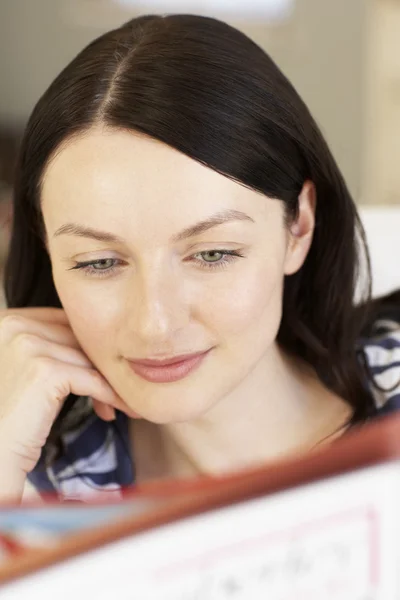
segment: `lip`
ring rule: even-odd
[[[165,383],[177,381],[185,377],[201,364],[203,360],[212,349],[207,350],[207,351],[195,354],[177,356],[170,359],[160,360],[152,360],[148,359],[138,360],[128,360],[129,367],[138,375],[149,382],[160,383]]]
[[[145,366],[154,367],[161,367],[170,365],[193,359],[194,358],[200,356],[206,352],[200,352],[194,353],[181,355],[177,355],[168,359],[127,359],[132,363]]]

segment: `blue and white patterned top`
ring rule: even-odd
[[[117,411],[117,419],[112,422],[105,422],[94,413],[89,398],[80,398],[87,413],[80,427],[63,435],[65,453],[54,461],[50,467],[46,467],[42,458],[33,472],[29,474],[29,480],[39,492],[56,492],[62,501],[73,500],[89,501],[91,496],[100,492],[117,497],[122,497],[123,489],[133,485],[135,480],[134,465],[130,452],[128,425],[128,419],[124,413]],[[376,323],[373,336],[362,342],[364,354],[372,376],[378,387],[387,391],[381,391],[370,384],[370,389],[377,408],[377,415],[390,413],[400,409],[400,323],[389,320],[381,320]]]

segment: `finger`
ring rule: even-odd
[[[7,315],[0,323],[0,339],[3,343],[7,344],[18,335],[26,333],[54,342],[79,349],[80,345],[69,325],[43,322],[39,321],[20,315]]]
[[[49,322],[65,324],[69,322],[65,310],[60,308],[48,307],[25,307],[23,308],[8,308],[0,310],[0,320],[9,315],[21,316],[45,322]]]
[[[29,359],[33,357],[38,358],[46,358],[48,357],[61,363],[65,363],[82,367],[86,367],[93,368],[93,364],[86,355],[81,350],[49,341],[45,339],[29,333],[23,332],[12,340],[11,344],[18,349],[19,354]]]
[[[58,402],[63,403],[65,398],[71,393],[80,396],[88,396],[100,403],[105,404],[122,411],[131,416],[132,412],[128,405],[120,398],[102,375],[94,368],[83,367],[66,363],[62,363],[52,358],[47,357],[37,359],[41,364],[41,373],[38,379],[47,380],[49,392]],[[50,390],[51,386],[53,386],[53,391]]]
[[[116,413],[114,408],[106,404],[99,402],[92,398],[92,405],[95,412],[101,419],[107,421],[113,421],[116,417]]]
[[[109,421],[113,421],[116,417],[116,413],[115,409],[108,405],[103,403],[99,402],[92,398],[92,405],[94,410],[98,416],[104,420]],[[130,418],[135,419],[142,419],[141,415],[126,405],[124,409],[120,409]]]

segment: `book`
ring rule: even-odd
[[[260,468],[243,471],[225,477],[201,478],[192,481],[150,483],[126,492],[120,501],[105,501],[101,497],[90,500],[89,504],[61,503],[51,498],[44,504],[30,503],[18,506],[0,506],[0,598],[6,600],[85,597],[89,593],[102,600],[118,594],[119,599],[186,600],[315,600],[400,600],[399,506],[400,498],[400,416],[389,416],[356,428],[331,444],[298,457],[284,458]]]

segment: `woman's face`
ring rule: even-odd
[[[294,273],[303,263],[311,238],[310,227],[299,222],[291,232],[285,227],[282,203],[245,188],[158,141],[132,132],[98,128],[68,142],[49,163],[43,180],[42,207],[55,286],[72,328],[84,351],[121,398],[142,417],[158,423],[186,421],[202,415],[249,377],[257,364],[266,358],[275,340],[280,323],[284,274]],[[166,381],[165,371],[134,372],[130,359],[163,359],[209,351],[185,376]]]

